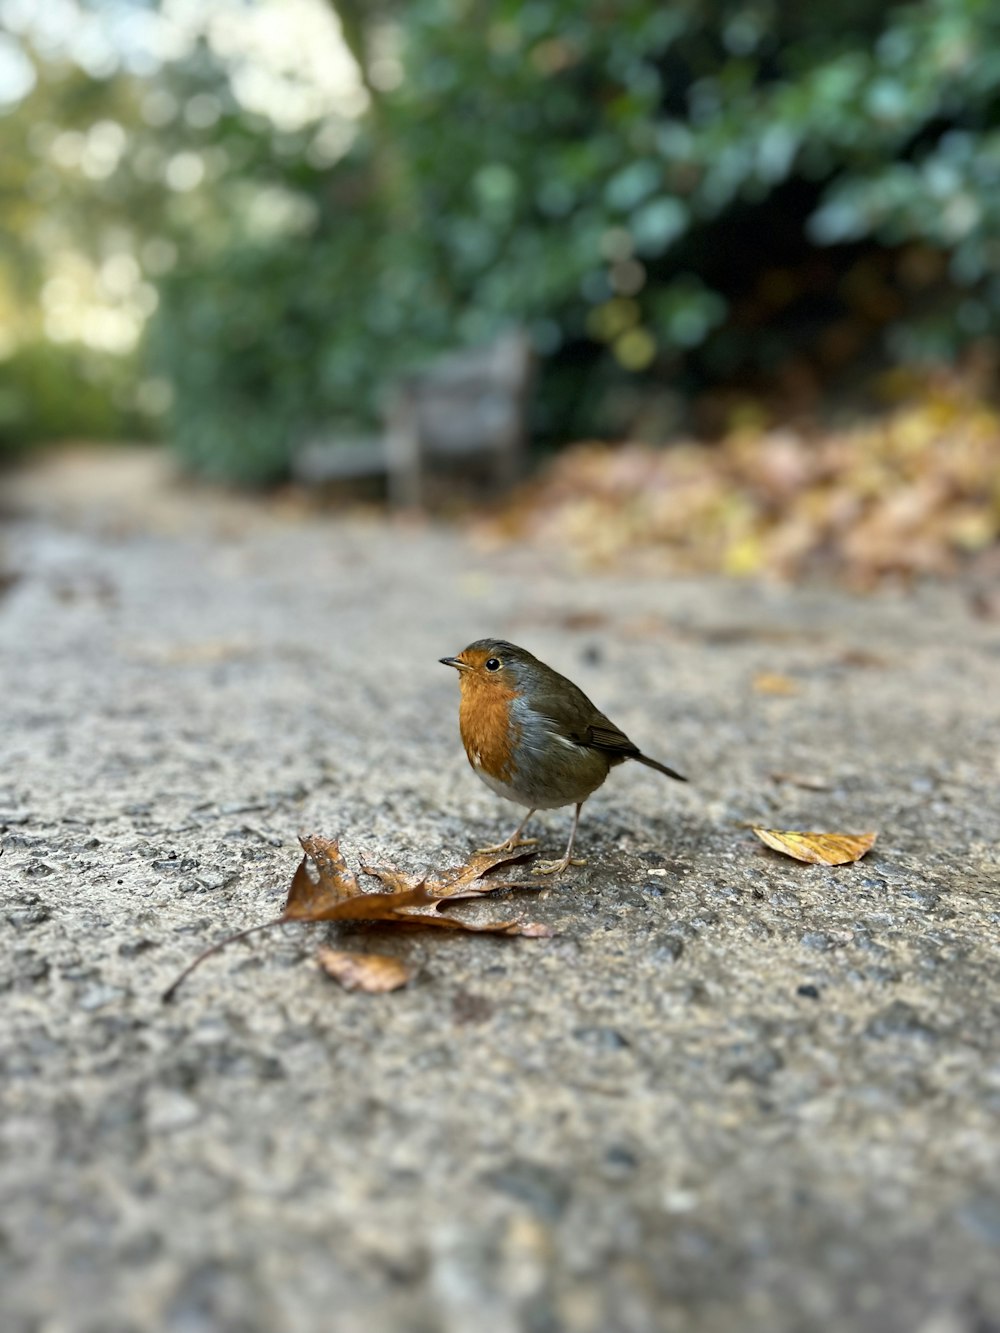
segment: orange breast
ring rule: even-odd
[[[518,695],[517,691],[503,687],[497,682],[485,682],[470,673],[461,676],[460,731],[467,755],[473,767],[503,781],[512,781],[515,775],[514,751],[521,728],[511,720],[510,704]]]

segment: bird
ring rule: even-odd
[[[575,804],[575,813],[564,857],[537,865],[541,873],[556,875],[584,862],[571,860],[583,802],[605,781],[611,769],[630,758],[675,780],[688,781],[679,772],[642,753],[636,745],[594,705],[578,686],[526,650],[502,639],[484,638],[471,643],[458,654],[439,658],[440,663],[457,669],[460,687],[459,731],[470,763],[480,779],[497,794],[528,808],[528,814],[506,841],[480,850],[485,852],[504,851],[538,842],[521,836],[534,812]]]

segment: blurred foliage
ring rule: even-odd
[[[326,172],[283,182],[313,204],[312,222],[294,241],[228,249],[175,275],[160,314],[157,347],[177,387],[176,437],[198,463],[260,479],[282,472],[290,443],[313,424],[375,420],[380,388],[393,373],[443,348],[486,339],[507,320],[527,323],[544,363],[536,433],[558,440],[591,431],[664,433],[676,422],[674,398],[650,414],[651,389],[689,392],[717,382],[782,382],[790,395],[813,392],[858,358],[946,356],[995,327],[1000,305],[1000,255],[995,238],[1000,202],[1000,9],[984,0],[930,0],[910,5],[851,0],[800,7],[732,0],[664,5],[635,0],[582,8],[572,0],[484,3],[475,0],[413,0],[406,5],[341,5],[374,102],[350,155]],[[386,34],[397,42],[398,80],[384,78]]]
[[[882,419],[847,429],[808,434],[785,428],[761,432],[757,425],[736,430],[715,445],[687,442],[662,451],[643,444],[578,444],[567,450],[495,516],[477,527],[485,544],[533,543],[564,553],[590,569],[630,561],[678,572],[797,578],[821,573],[838,577],[858,588],[869,588],[886,579],[951,575],[1000,540],[1000,413],[967,387],[946,379],[920,385],[903,372],[886,376],[885,391],[904,402]]]
[[[0,321],[4,327],[0,339],[0,457],[13,454],[39,440],[87,435],[105,437],[118,433],[121,422],[113,401],[114,369],[81,345],[61,345],[46,338],[38,298],[43,281],[45,254],[50,247],[58,247],[55,198],[58,192],[55,173],[39,167],[41,135],[49,121],[44,109],[59,102],[57,118],[75,122],[80,115],[87,121],[94,112],[90,81],[78,71],[66,70],[64,78],[42,83],[12,112],[0,116],[0,207],[5,224],[0,230]],[[72,206],[81,231],[87,226],[88,190]]]
[[[797,407],[854,368],[953,357],[968,343],[995,335],[1000,314],[1000,11],[994,0],[819,0],[807,7],[766,0],[601,0],[331,0],[361,70],[370,105],[357,121],[323,115],[291,128],[245,106],[231,64],[204,38],[153,71],[96,78],[42,68],[32,96],[0,120],[0,202],[32,213],[18,224],[45,254],[56,228],[72,228],[100,267],[123,251],[137,256],[145,306],[157,305],[146,347],[153,389],[123,409],[172,403],[167,430],[191,465],[216,475],[263,483],[285,474],[290,450],[306,433],[375,424],[387,382],[442,350],[485,340],[510,321],[528,326],[542,361],[535,437],[556,442],[589,434],[668,436],[691,400],[716,385],[775,392]],[[110,166],[73,167],[67,127],[80,137],[80,153],[112,153]],[[717,394],[701,425],[725,430],[729,399]]]
[[[41,340],[22,344],[0,363],[0,457],[16,454],[34,443],[71,439],[106,440],[117,436],[130,426],[137,434],[140,426],[117,406],[131,369],[108,360],[79,345],[64,346]]]

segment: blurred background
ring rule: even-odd
[[[1000,7],[988,0],[818,0],[806,7],[765,0],[624,0],[586,5],[564,0],[0,0],[0,459],[11,462],[55,441],[162,441],[192,474],[262,490],[289,482],[301,451],[319,440],[329,455],[383,435],[407,378],[514,332],[531,352],[531,389],[520,405],[528,480],[476,522],[483,541],[556,541],[599,565],[639,551],[679,568],[789,577],[828,571],[864,587],[899,576],[948,574],[994,557],[1000,528],[1000,421],[994,407],[1000,304]]]

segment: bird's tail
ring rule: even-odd
[[[656,770],[671,778],[686,783],[688,779],[674,770],[659,762],[641,753],[637,753],[631,757],[648,767]]]

